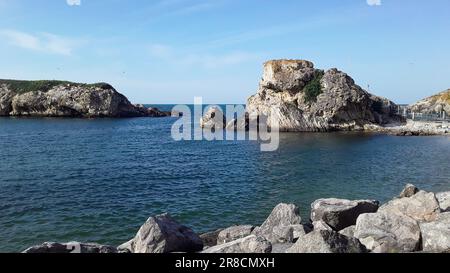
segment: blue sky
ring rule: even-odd
[[[372,93],[387,97],[399,103],[410,103],[450,87],[450,0],[421,1],[409,0],[316,0],[312,1],[290,0],[40,0],[0,0],[0,78],[31,79],[61,79],[82,82],[109,82],[135,103],[192,103],[194,96],[202,96],[207,103],[242,103],[257,90],[264,60],[280,58],[306,59],[313,61],[318,68],[326,69],[336,67],[352,76],[358,84],[365,88],[369,85]]]

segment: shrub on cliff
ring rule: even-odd
[[[305,95],[305,102],[307,103],[316,102],[317,100],[317,96],[321,94],[322,92],[321,80],[324,75],[324,72],[320,70],[316,70],[314,79],[307,84],[304,88],[303,91]]]

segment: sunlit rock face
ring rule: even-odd
[[[372,95],[358,86],[350,76],[334,68],[326,71],[315,69],[313,63],[305,60],[274,60],[264,63],[263,76],[256,94],[248,99],[247,110],[250,115],[260,115],[269,116],[268,120],[269,126],[272,125],[273,118],[278,121],[280,131],[324,131],[347,130],[362,130],[366,124],[374,124],[381,125],[402,120],[396,114],[397,106],[389,100]]]

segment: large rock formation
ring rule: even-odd
[[[409,106],[410,110],[417,113],[432,114],[442,114],[443,111],[446,112],[447,116],[450,116],[450,89],[442,92],[436,95],[429,97]]]
[[[322,131],[345,130],[362,130],[366,124],[384,124],[401,120],[396,114],[397,108],[395,104],[389,100],[371,95],[356,84],[350,76],[336,69],[326,71],[315,69],[312,62],[301,60],[274,60],[265,63],[263,76],[257,94],[248,99],[247,110],[252,115],[268,116],[268,125],[272,127],[271,118],[276,118],[279,122],[280,131]]]
[[[136,106],[130,103],[126,97],[118,92],[110,85],[105,83],[91,84],[84,84],[56,81],[26,81],[0,80],[0,116],[27,116],[50,117],[82,117],[86,118],[101,117],[146,117],[144,116],[157,117],[170,115],[153,108],[147,108],[141,105]]]

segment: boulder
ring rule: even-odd
[[[279,243],[292,242],[294,235],[294,229],[291,225],[297,225],[301,223],[301,218],[299,214],[299,209],[296,205],[292,204],[285,204],[283,203],[278,205],[274,208],[272,212],[262,225],[254,230],[253,234],[263,237],[270,241],[272,243]]]
[[[209,247],[217,245],[219,233],[224,229],[219,229],[214,231],[204,233],[199,236],[202,240],[204,247]]]
[[[311,204],[311,220],[314,222],[322,220],[330,227],[337,231],[356,224],[356,221],[359,215],[365,213],[372,213],[377,211],[379,206],[379,202],[370,200],[359,200],[353,201],[347,200],[330,198],[332,199],[320,199]]]
[[[407,184],[400,194],[399,197],[400,198],[411,197],[420,191],[419,190],[416,186],[415,186],[411,184]]]
[[[200,120],[200,127],[202,128],[219,130],[220,129],[222,130],[227,127],[226,118],[223,112],[218,106],[213,106],[215,107],[210,107],[205,113],[203,117]]]
[[[297,241],[291,248],[286,251],[288,253],[363,253],[367,252],[366,248],[360,243],[358,239],[345,236],[334,231],[320,230],[316,230],[306,235],[301,237]]]
[[[437,199],[441,210],[443,212],[450,212],[450,192],[440,192],[442,193],[437,193],[436,196]]]
[[[421,234],[418,222],[412,218],[403,214],[383,212],[378,212],[376,213],[364,214],[360,215],[357,221],[354,233],[354,237],[359,239],[361,243],[365,245],[367,249],[377,253],[387,253],[410,252],[416,251],[420,249],[420,244]]]
[[[272,244],[264,238],[253,235],[243,238],[231,242],[211,247],[201,252],[203,253],[271,253],[272,249]]]
[[[66,253],[83,253],[90,254],[111,253],[117,253],[117,249],[115,247],[103,245],[92,243],[82,243],[76,242],[64,243],[46,242],[46,243],[28,248],[22,253],[32,253],[36,254],[47,253],[61,254]]]
[[[291,247],[295,244],[293,243],[277,243],[272,245],[272,252],[270,253],[278,253],[276,254],[286,253],[288,249],[293,248]]]
[[[313,229],[314,231],[321,230],[329,231],[333,231],[333,227],[332,229],[327,223],[322,220],[318,220],[320,221],[316,221],[312,223]]]
[[[425,223],[421,223],[420,226],[422,234],[422,238],[423,250],[426,252],[450,252],[450,212],[440,214],[436,220],[432,222]]]
[[[241,226],[235,226],[222,230],[218,235],[217,240],[217,244],[221,244],[230,242],[239,239],[247,237],[252,234],[252,232],[255,228],[254,226],[248,225],[243,225]]]
[[[131,253],[160,253],[183,252],[195,252],[203,250],[203,243],[200,237],[194,233],[191,229],[178,223],[168,214],[164,214],[153,217],[150,217],[146,222],[139,230],[133,240],[118,248],[121,250],[128,248]]]
[[[352,226],[348,227],[340,231],[339,232],[339,233],[348,237],[354,237],[354,233],[355,233],[356,226]]]
[[[400,213],[408,216],[418,221],[434,221],[440,212],[439,204],[434,193],[429,193],[424,191],[420,191],[409,198],[405,198],[395,199],[380,207],[379,211],[383,212],[396,213]]]

